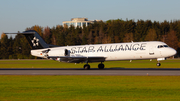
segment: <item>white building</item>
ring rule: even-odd
[[[63,26],[68,26],[69,28],[72,24],[74,27],[80,26],[78,27],[83,27],[83,25],[87,26],[92,23],[97,22],[103,21],[101,20],[94,20],[88,21],[88,19],[86,18],[72,18],[71,21],[63,21]]]

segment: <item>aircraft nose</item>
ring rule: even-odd
[[[177,52],[176,50],[172,48],[171,53],[173,57]]]
[[[170,47],[169,48],[165,48],[167,49],[161,51],[161,55],[165,57],[169,57],[173,56],[177,53],[176,50]]]

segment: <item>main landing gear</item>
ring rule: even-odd
[[[84,69],[87,70],[91,69],[90,68],[90,65],[88,63],[84,65]],[[104,64],[102,64],[102,61],[98,66],[99,69],[104,69],[105,65],[104,67]]]
[[[99,69],[104,69],[104,64],[102,64],[102,61],[98,66]]]
[[[90,65],[89,64],[85,64],[84,67],[85,70],[89,70],[90,69]]]

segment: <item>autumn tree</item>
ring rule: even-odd
[[[91,44],[104,43],[102,44],[109,43],[118,43],[122,42],[139,41],[148,41],[161,40],[168,44],[171,47],[175,48],[178,52],[178,53],[180,57],[180,21],[175,21],[167,22],[169,21],[159,22],[155,22],[157,21],[152,22],[149,20],[143,21],[145,20],[137,20],[139,21],[135,22],[132,20],[126,20],[119,19],[115,20],[109,20],[106,22],[96,22],[87,26],[83,25],[83,28],[79,27],[70,26],[70,27],[58,25],[57,26],[52,28],[46,27],[44,29],[40,26],[36,25],[26,29],[27,30],[33,30],[37,31],[40,35],[44,39],[46,43],[50,44],[63,46],[70,45],[78,45]],[[24,36],[20,35],[17,35],[13,40],[12,38],[8,39],[8,37],[4,34],[1,35],[0,46],[0,58],[33,58],[35,57],[30,57],[30,48],[28,43]]]
[[[174,30],[170,30],[167,35],[167,40],[165,42],[171,47],[177,50],[178,46],[178,39],[176,35],[176,32]]]
[[[157,40],[157,36],[156,31],[155,29],[149,29],[149,30],[145,38],[145,41],[156,41]]]
[[[8,38],[7,35],[3,33],[1,35],[1,43],[4,44],[2,43],[7,44],[8,40],[7,42]]]
[[[0,46],[1,52],[1,58],[3,59],[7,59],[9,56],[9,54],[7,50],[8,48],[8,36],[6,34],[2,33],[1,36],[1,48]]]
[[[133,33],[126,33],[124,37],[123,42],[129,42],[133,41]]]
[[[38,25],[34,25],[36,26],[32,26],[31,28],[26,28],[26,30],[34,30],[38,33],[39,33],[40,36],[43,37],[43,32],[42,34],[43,29],[44,28]]]
[[[106,34],[105,33],[103,40],[103,44],[111,43],[111,37]]]

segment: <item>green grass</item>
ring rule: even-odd
[[[76,64],[74,63],[67,63],[59,62],[51,60],[1,60],[0,63],[0,68],[83,68],[83,66],[85,63]],[[132,62],[128,61],[110,61],[104,62],[105,66],[105,68],[180,68],[180,59],[176,59],[172,60],[168,60],[162,61],[161,62],[162,65],[159,67],[156,66],[157,61],[155,60],[152,61],[148,60],[133,60]],[[89,63],[91,66],[91,68],[97,68],[97,67],[99,63]]]
[[[75,101],[73,100],[84,101],[116,101],[137,100],[135,101],[143,100],[147,100],[151,101],[156,100],[176,101],[180,100],[180,84],[179,79],[180,81],[180,76],[20,76],[0,75],[0,101],[7,101],[16,100],[14,101],[24,100],[35,101],[48,100]]]
[[[170,100],[175,101],[180,100],[180,84],[179,79],[180,81],[180,76],[29,76],[25,75],[25,76],[0,75],[0,101],[9,101],[16,100],[14,101],[25,100],[31,100],[35,101],[45,100],[78,101],[116,101],[137,100],[135,101],[144,100],[150,100],[148,101],[157,100],[164,100],[168,101]],[[50,60],[0,60],[0,68],[82,68],[84,64],[64,63],[59,62]],[[136,60],[131,62],[127,61],[111,61],[105,62],[106,68],[156,68],[156,61],[154,60],[150,62],[149,60]],[[180,68],[180,60],[176,59],[174,60],[170,60],[162,61],[162,66],[157,68]],[[92,68],[97,68],[98,63],[90,63]]]

